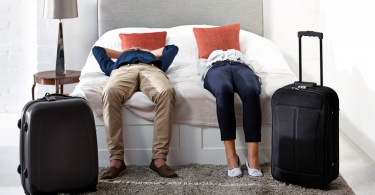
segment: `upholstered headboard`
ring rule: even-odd
[[[259,35],[263,36],[263,4],[262,0],[179,0],[98,0],[98,28],[99,36],[110,30],[118,28],[131,27],[167,28],[176,26],[185,25],[204,24],[221,26],[236,23],[240,23],[242,29],[255,33]]]

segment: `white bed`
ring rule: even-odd
[[[229,5],[233,7],[237,17],[223,16],[226,20],[211,16],[210,13],[216,14],[214,9],[209,12],[201,6],[213,5],[210,1],[203,0],[197,1],[178,1],[166,0],[148,10],[144,10],[149,1],[141,0],[136,1],[108,0],[98,0],[99,38],[95,45],[121,50],[121,42],[118,33],[133,33],[167,31],[166,44],[176,44],[179,48],[179,52],[167,72],[168,76],[176,91],[176,98],[171,148],[168,157],[168,164],[177,165],[193,163],[206,164],[226,164],[225,153],[223,144],[220,140],[220,132],[217,124],[215,99],[209,92],[202,87],[197,72],[196,64],[198,59],[198,51],[192,27],[209,27],[237,23],[241,24],[240,39],[241,50],[247,57],[255,62],[253,65],[256,73],[262,80],[261,92],[262,122],[262,141],[260,145],[259,157],[261,163],[270,162],[271,154],[271,98],[274,91],[279,88],[296,80],[296,79],[277,47],[270,41],[261,36],[263,32],[262,23],[262,16],[258,15],[252,19],[256,21],[248,26],[241,16],[242,10],[247,3],[251,6],[244,10],[244,15],[248,16],[248,12],[255,12],[262,8],[262,1],[254,0],[245,3],[241,1],[216,5],[219,9],[223,9],[231,15],[230,10],[226,9]],[[137,92],[123,105],[123,118],[125,149],[125,164],[147,165],[151,157],[151,147],[153,127],[154,105],[143,93]],[[89,101],[96,118],[96,122],[99,152],[99,166],[107,166],[109,156],[105,140],[105,132],[102,120],[101,93],[108,79],[100,69],[94,57],[90,53],[81,72],[81,78],[72,95],[84,97]],[[236,116],[238,127],[236,145],[239,156],[244,159],[247,153],[242,131],[242,108],[240,100],[236,97]],[[127,19],[131,23],[120,24],[124,21],[107,21],[123,11],[127,16],[137,13],[144,13],[138,23],[134,24],[134,19]],[[171,18],[171,13],[164,16],[159,7],[179,13],[178,17]],[[199,20],[193,19],[198,15],[192,11],[186,13],[190,5],[200,12],[204,10],[204,14],[199,16]],[[150,21],[155,17],[154,13],[158,16],[157,21]],[[128,7],[132,8],[130,12],[135,13],[128,13]],[[259,19],[261,24],[259,28]]]

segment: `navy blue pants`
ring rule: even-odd
[[[216,63],[213,67],[209,69],[204,80],[204,88],[211,92],[216,99],[218,121],[221,134],[221,140],[232,140],[236,139],[236,122],[234,106],[234,93],[238,93],[243,105],[243,126],[245,137],[245,142],[261,142],[261,125],[262,119],[259,94],[261,90],[258,77],[254,73],[247,65],[237,62],[222,61]]]

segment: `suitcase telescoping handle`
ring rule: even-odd
[[[323,58],[322,45],[323,33],[319,32],[309,31],[300,31],[298,32],[299,44],[299,82],[302,83],[302,53],[301,40],[303,36],[305,36],[318,37],[320,41],[320,85],[323,86]],[[312,84],[313,86],[313,82],[308,84]]]

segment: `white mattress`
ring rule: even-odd
[[[216,104],[213,95],[202,87],[200,78],[197,73],[196,64],[198,60],[198,51],[192,27],[201,27],[209,25],[188,25],[164,29],[158,28],[125,28],[112,30],[104,34],[94,45],[96,45],[118,50],[121,50],[121,42],[118,33],[167,31],[167,39],[166,44],[174,44],[179,47],[179,51],[175,59],[167,72],[169,78],[176,91],[176,99],[174,113],[174,124],[181,124],[207,126],[218,126],[216,114]],[[240,40],[241,52],[245,54],[249,59],[258,62],[253,64],[256,74],[262,78],[261,92],[262,124],[271,124],[272,119],[271,110],[271,99],[274,92],[279,88],[293,82],[297,79],[289,67],[278,48],[269,40],[247,31],[240,30]],[[96,116],[100,116],[102,112],[101,93],[109,78],[101,71],[99,66],[91,52],[81,72],[81,76],[80,81],[71,95],[83,97],[88,100]],[[154,110],[155,104],[150,100],[141,92],[137,92],[123,105],[137,115],[145,119],[152,121],[154,116]],[[239,98],[236,93],[235,103],[237,124],[242,124],[242,106]]]

